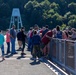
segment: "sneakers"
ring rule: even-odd
[[[22,50],[21,46],[19,49],[20,50]]]
[[[37,59],[32,57],[31,60],[35,60]]]
[[[10,53],[13,54],[19,54],[16,52],[14,53]]]
[[[21,53],[21,55],[26,55],[26,53]]]

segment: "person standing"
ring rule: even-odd
[[[10,33],[9,28],[6,33],[6,37],[7,49],[7,53],[5,54],[9,54],[10,52]]]
[[[0,46],[2,53],[2,60],[5,60],[4,55],[4,37],[0,29]]]
[[[24,51],[25,45],[26,34],[25,33],[25,28],[23,26],[21,29],[21,34],[22,38],[21,36],[22,46],[22,51],[21,55],[25,55]]]
[[[11,43],[12,47],[11,45],[12,49],[11,47],[12,51],[11,49],[11,54],[17,54],[15,50],[15,47],[16,35],[15,25],[13,25],[10,31],[10,35]]]
[[[60,31],[60,26],[58,24],[56,27],[56,33],[55,38],[62,39],[63,34],[61,30]]]
[[[52,38],[53,36],[53,34],[52,30],[49,30],[42,38],[41,40],[42,44],[42,50],[43,56],[48,56],[49,50],[47,47],[47,46]]]
[[[21,48],[22,46],[22,39],[21,30],[17,33],[17,38],[19,47],[18,51],[19,50],[23,49]]]
[[[28,40],[28,51],[31,51],[31,42],[32,44],[31,39],[32,41],[31,36],[33,28],[31,26],[30,29],[27,34]]]
[[[36,59],[37,56],[40,60],[41,56],[41,52],[40,48],[41,38],[37,33],[36,29],[34,32],[34,34],[32,38],[33,48],[32,54],[35,61]]]

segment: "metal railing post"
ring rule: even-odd
[[[56,39],[56,58],[58,61],[58,39]]]
[[[61,39],[59,39],[59,60],[61,63]]]
[[[65,53],[66,49],[66,40],[64,40],[64,64],[65,66],[66,54],[65,55],[66,51]]]
[[[51,52],[51,40],[49,44],[50,48],[48,52],[48,57],[50,60]]]
[[[74,55],[75,59],[75,65],[74,63],[75,67],[75,72],[76,70],[76,42],[75,40],[74,47],[74,53],[75,57]]]

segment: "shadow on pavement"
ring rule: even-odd
[[[16,58],[18,59],[24,58],[26,57],[22,55],[18,57]]]
[[[8,58],[13,56],[13,54],[9,54],[11,55],[7,55],[4,57]]]
[[[5,60],[0,60],[0,63],[4,61]]]
[[[21,49],[17,49],[16,51],[21,51]]]

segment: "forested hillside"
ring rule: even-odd
[[[26,29],[29,29],[30,26],[34,26],[34,24],[37,24],[41,27],[47,24],[48,24],[50,28],[54,28],[56,25],[65,26],[75,27],[76,29],[76,0],[0,0],[0,29],[6,30],[9,26],[10,19],[11,17],[13,7],[14,8],[18,8],[20,9],[23,25],[24,27],[25,25]]]

